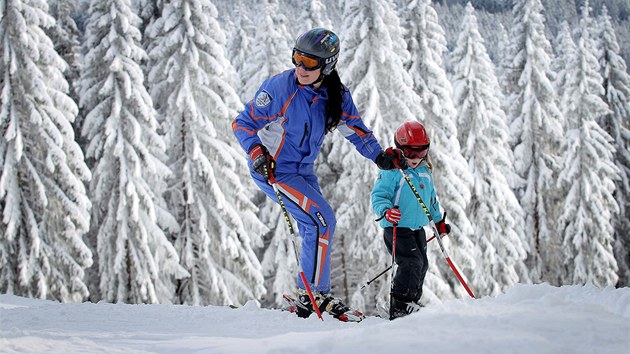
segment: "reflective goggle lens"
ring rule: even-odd
[[[429,145],[424,145],[426,146],[416,147],[402,147],[403,155],[408,158],[415,159],[422,159],[426,158],[427,155],[429,150]]]
[[[311,57],[296,51],[294,51],[293,56],[293,64],[296,66],[302,65],[304,69],[311,71],[314,70],[318,69],[320,66],[320,61],[316,58]]]

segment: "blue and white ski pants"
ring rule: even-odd
[[[310,282],[311,290],[326,293],[330,292],[330,264],[332,240],[336,224],[334,212],[329,204],[322,195],[317,178],[313,170],[313,164],[297,164],[290,164],[277,165],[275,177],[277,185],[287,210],[297,222],[298,230],[302,238],[300,260],[306,279]],[[250,169],[250,173],[258,187],[278,204],[278,199],[272,186],[260,174]],[[303,289],[306,288],[298,275],[297,280],[297,286]]]

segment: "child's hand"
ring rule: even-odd
[[[449,234],[451,229],[451,228],[450,224],[447,224],[446,221],[446,211],[442,220],[436,223],[435,224],[435,225],[437,229],[440,234]]]
[[[392,208],[387,210],[385,214],[385,219],[396,226],[398,223],[401,219],[401,215],[402,215],[398,206],[396,206]]]

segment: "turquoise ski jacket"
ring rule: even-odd
[[[413,192],[403,177],[401,171],[397,170],[384,170],[379,172],[379,176],[374,185],[371,195],[372,209],[378,217],[383,216],[387,210],[397,205],[400,209],[402,216],[397,226],[413,229],[419,229],[430,223],[427,216]],[[408,168],[406,172],[423,201],[429,210],[434,222],[442,221],[442,215],[439,202],[435,190],[432,174],[425,161],[414,169]],[[394,226],[384,218],[380,222],[380,226],[384,228]]]

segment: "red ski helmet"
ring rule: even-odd
[[[430,145],[430,140],[425,128],[422,124],[416,121],[406,121],[396,131],[394,138],[396,147],[402,150],[404,155],[409,158],[425,158],[428,153]]]

